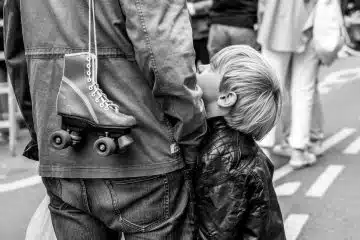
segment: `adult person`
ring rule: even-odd
[[[295,168],[298,168],[316,163],[316,153],[309,148],[311,124],[316,94],[316,81],[320,63],[312,44],[311,34],[306,35],[304,28],[316,3],[316,0],[263,0],[263,13],[259,31],[258,40],[262,47],[262,53],[273,66],[284,86],[289,69],[291,69],[290,77],[291,117],[291,122],[289,140],[291,158],[289,163]],[[275,128],[260,144],[263,146],[270,147],[275,143]]]
[[[209,35],[208,45],[207,47],[209,52],[210,58],[219,51],[225,47],[232,45],[236,45],[241,44],[248,45],[258,50],[259,46],[256,40],[256,33],[254,27],[257,21],[258,0],[213,0],[213,4],[210,10],[210,23],[211,23]]]
[[[135,1],[129,0],[111,1],[99,0],[95,1],[37,0],[30,1],[6,0],[4,8],[5,50],[6,61],[11,81],[17,97],[24,93],[17,85],[24,82],[28,84],[32,103],[32,117],[28,115],[27,122],[32,134],[32,142],[24,154],[40,161],[39,173],[42,177],[50,199],[49,207],[57,239],[118,239],[122,232],[126,239],[191,239],[194,228],[189,188],[186,175],[193,165],[197,146],[206,130],[204,107],[201,98],[201,89],[197,87],[194,63],[194,56],[190,20],[185,0],[171,1]],[[133,123],[135,118],[137,124],[130,133],[134,141],[126,152],[103,157],[96,154],[92,148],[97,137],[89,128],[81,146],[57,150],[50,146],[49,135],[62,127],[56,108],[57,97],[62,79],[70,84],[64,73],[64,55],[88,51],[90,19],[94,20],[96,36],[94,36],[98,64],[97,81],[101,89],[96,92],[105,93],[111,100],[107,104],[116,106],[121,112],[108,108],[106,112],[91,105],[100,119],[110,112],[120,120],[126,115],[122,122]],[[77,92],[88,105],[93,103],[90,95],[82,95]],[[64,107],[71,109],[78,101]],[[29,110],[21,105],[21,111]]]
[[[196,55],[195,61],[197,66],[204,64],[209,64],[209,54],[207,48],[208,39],[209,33],[209,10],[213,4],[213,0],[187,0],[187,4],[191,18],[191,22],[193,33],[193,39],[194,47]]]
[[[4,120],[4,116],[8,111],[8,103],[7,96],[5,95],[1,95],[0,98],[0,120]],[[0,83],[2,83],[7,82],[6,69],[6,65],[2,58],[0,61]],[[0,131],[0,141],[8,141],[8,136],[9,134],[7,129],[5,129]],[[3,10],[4,0],[0,0],[0,19],[3,19]],[[0,51],[3,51],[4,42],[2,37],[0,40]],[[3,35],[3,29],[1,26],[0,30],[0,34]]]

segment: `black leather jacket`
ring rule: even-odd
[[[220,117],[208,120],[208,134],[202,145],[202,151],[197,166],[195,178],[196,214],[198,218],[199,230],[199,239],[219,239],[224,240],[228,239],[275,240],[281,240],[286,239],[284,231],[282,216],[276,195],[272,183],[273,165],[251,137],[228,127],[224,119]]]

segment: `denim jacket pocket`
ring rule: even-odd
[[[150,230],[169,218],[169,187],[167,175],[157,175],[155,176],[151,176],[108,180],[108,185],[112,198],[113,206],[115,214],[118,218],[118,220],[126,231],[131,232],[142,232]]]

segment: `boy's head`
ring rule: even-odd
[[[282,101],[281,90],[281,86],[275,74],[270,66],[258,52],[252,48],[244,45],[233,45],[223,49],[211,58],[210,65],[203,66],[203,70],[198,75],[198,85],[203,89],[203,98],[207,111],[209,117],[220,116],[224,116],[229,126],[240,131],[251,135],[257,140],[262,139],[272,128],[275,124],[280,114]]]

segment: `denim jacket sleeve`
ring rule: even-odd
[[[190,19],[185,0],[119,0],[124,14],[126,18],[126,29],[129,37],[134,47],[137,62],[141,70],[145,76],[150,82],[154,95],[165,113],[171,119],[174,126],[174,134],[175,140],[179,143],[183,150],[186,163],[190,164],[195,162],[196,148],[206,131],[205,112],[203,103],[201,99],[202,91],[196,84],[194,53]]]
[[[30,132],[31,136],[31,140],[24,152],[24,156],[34,160],[38,160],[38,150],[36,134],[34,127],[34,124],[32,116],[32,108],[28,77],[27,66],[25,56],[25,49],[23,41],[21,21],[19,0],[5,0],[4,7],[4,46],[5,60],[9,79],[14,91],[16,99],[23,117]]]

